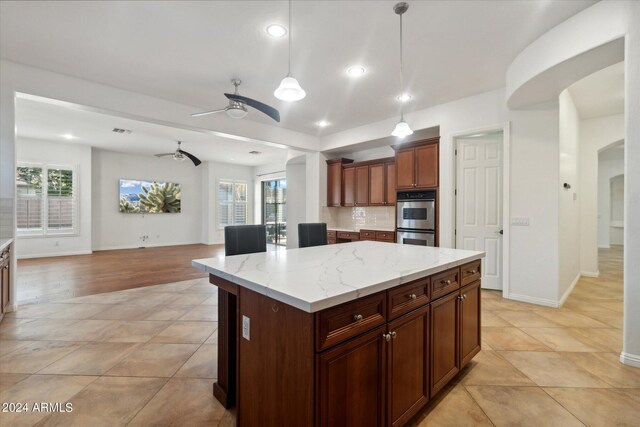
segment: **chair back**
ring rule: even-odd
[[[327,245],[327,223],[300,223],[298,226],[298,232],[299,248],[309,247],[314,246]]]
[[[225,227],[225,256],[253,253],[266,252],[266,227],[263,225],[242,225],[240,226],[229,226]]]

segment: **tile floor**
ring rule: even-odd
[[[187,281],[76,298],[43,304],[24,306],[4,319],[0,325],[0,402],[72,402],[72,413],[0,413],[0,425],[22,426],[35,425],[94,426],[235,425],[234,413],[225,410],[211,395],[211,386],[216,377],[217,337],[217,296],[215,288],[202,279]],[[618,248],[601,252],[601,278],[582,278],[563,308],[552,309],[502,299],[497,292],[483,291],[483,349],[468,367],[412,421],[411,426],[515,425],[520,426],[592,426],[637,425],[640,418],[640,370],[621,365],[618,361],[622,337],[622,251]]]

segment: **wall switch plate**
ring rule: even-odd
[[[250,318],[246,316],[242,315],[242,337],[246,339],[246,340],[250,340]]]
[[[518,226],[529,226],[529,217],[512,217],[511,220],[511,225]]]

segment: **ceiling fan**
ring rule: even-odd
[[[177,161],[184,161],[187,157],[193,162],[196,167],[202,163],[198,158],[191,154],[181,149],[181,141],[177,141],[178,147],[176,151],[172,153],[155,154],[156,157],[161,157],[172,156],[173,159]]]
[[[238,79],[232,79],[231,83],[235,86],[235,90],[233,94],[225,93],[224,94],[229,100],[229,105],[226,107],[221,109],[197,113],[191,114],[192,117],[197,117],[222,112],[226,112],[229,117],[236,119],[243,119],[248,113],[247,106],[252,107],[272,118],[272,119],[280,123],[280,115],[278,110],[268,105],[253,99],[239,95],[238,88],[242,81]]]

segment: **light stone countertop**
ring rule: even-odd
[[[5,249],[4,248],[6,247],[13,242],[13,238],[8,238],[6,239],[0,239],[0,251]]]
[[[238,285],[262,294],[307,312],[314,312],[397,286],[484,257],[484,252],[454,249],[417,246],[370,241],[360,241],[347,243],[233,256],[193,260],[192,265],[202,271],[221,277]]]
[[[339,227],[335,227],[327,226],[327,230],[330,231],[338,231],[355,232],[359,232],[362,230],[385,231],[383,232],[393,232],[397,231],[393,228],[387,227],[378,227],[374,226],[369,228],[367,227],[363,227],[357,228],[355,227],[351,228]]]

